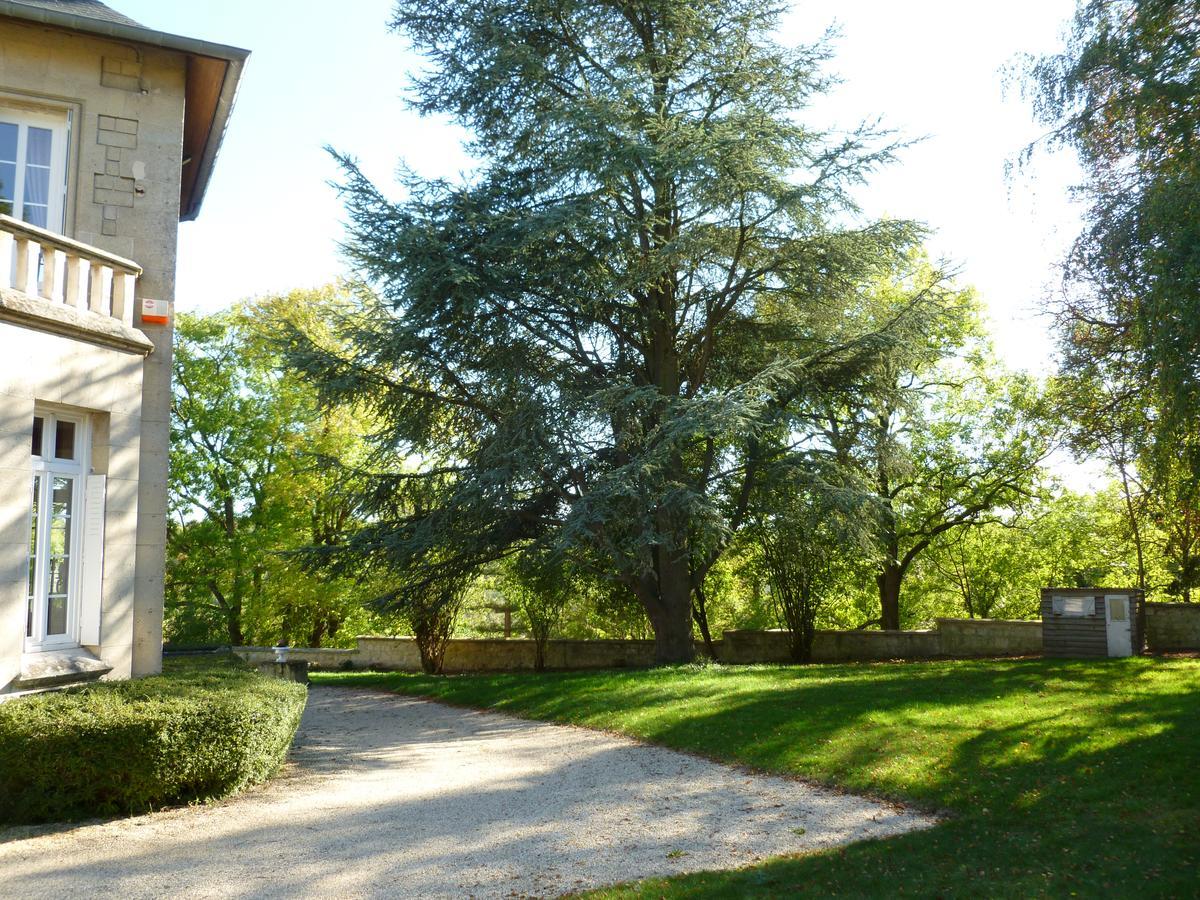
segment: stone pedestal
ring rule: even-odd
[[[279,678],[307,685],[309,681],[308,674],[308,660],[290,660],[285,663],[278,663],[273,661],[259,662],[256,667],[262,673],[271,677]]]

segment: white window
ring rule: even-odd
[[[81,528],[86,473],[88,439],[86,418],[39,411],[34,418],[31,444],[33,471],[32,476],[28,586],[28,612],[26,626],[26,651],[36,651],[79,644],[79,587]]]
[[[69,119],[67,112],[37,111],[0,106],[0,212],[53,231],[62,232],[64,225]]]

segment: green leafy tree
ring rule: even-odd
[[[871,372],[854,394],[810,409],[804,427],[810,430],[814,444],[856,484],[866,500],[863,513],[875,519],[876,579],[881,627],[898,630],[907,619],[901,603],[902,584],[921,556],[950,533],[1000,519],[1035,494],[1043,460],[1052,446],[1052,421],[1045,413],[1040,392],[1030,378],[1002,373],[990,358],[973,293],[949,284],[943,274],[916,255],[909,264],[880,281],[858,312],[868,324],[895,319],[901,311],[918,304],[931,310],[882,366]]]
[[[350,463],[361,449],[360,424],[350,407],[321,407],[311,387],[281,370],[271,333],[282,318],[311,333],[321,333],[323,314],[344,301],[333,288],[266,298],[208,316],[181,315],[177,323],[174,360],[167,596],[169,637],[187,641],[225,640],[232,644],[282,640],[316,647],[335,639],[347,621],[363,625],[362,590],[349,582],[310,574],[291,553],[309,545],[326,546],[339,542],[354,525],[354,501],[345,470],[328,464],[334,458]]]
[[[1057,381],[1054,394],[1058,412],[1064,419],[1070,447],[1079,459],[1101,459],[1114,473],[1120,487],[1126,524],[1132,539],[1137,561],[1136,587],[1147,590],[1147,523],[1153,498],[1147,482],[1146,451],[1151,444],[1153,413],[1142,405],[1147,396],[1133,373],[1105,358],[1077,359]],[[1169,481],[1171,474],[1180,472],[1177,465],[1164,472],[1160,466],[1158,476]],[[1156,477],[1151,466],[1150,479]]]
[[[924,567],[913,576],[910,589],[916,602],[931,615],[1000,618],[1037,618],[1040,614],[1040,588],[1050,587],[1132,586],[1138,570],[1138,557],[1125,519],[1120,486],[1114,484],[1094,493],[1082,494],[1063,490],[1039,496],[1017,516],[952,533],[929,549]],[[1152,582],[1165,576],[1153,553],[1146,554],[1147,576]]]
[[[245,644],[244,612],[262,597],[269,553],[280,521],[268,500],[265,487],[282,454],[284,404],[271,404],[268,374],[249,370],[242,362],[232,314],[198,317],[183,314],[178,317],[174,354],[170,499],[173,516],[169,529],[169,600],[176,604],[204,603],[223,624],[226,638],[233,645]]]
[[[930,549],[930,564],[946,581],[959,600],[968,618],[1003,618],[1004,601],[1011,589],[1024,587],[1027,561],[1014,552],[1014,532],[998,521],[970,529],[961,529],[937,547]]]
[[[405,591],[403,604],[396,607],[400,615],[410,628],[417,646],[423,671],[427,674],[437,674],[442,673],[446,648],[452,635],[470,585],[468,579],[456,580],[442,579],[429,585],[423,593]]]
[[[1175,456],[1168,458],[1156,451],[1154,425],[1160,414],[1152,405],[1153,398],[1132,372],[1103,358],[1076,362],[1060,379],[1057,394],[1060,411],[1068,421],[1072,448],[1080,458],[1100,459],[1108,465],[1120,490],[1125,523],[1136,556],[1136,577],[1132,584],[1151,593],[1160,591],[1187,601],[1200,581],[1200,484],[1190,466],[1191,451],[1187,447],[1197,436],[1174,438]]]
[[[1117,376],[1109,398],[1134,410],[1155,410],[1147,423],[1148,445],[1144,458],[1156,468],[1168,468],[1181,460],[1193,483],[1200,477],[1200,443],[1194,438],[1200,411],[1200,372],[1194,363],[1200,348],[1200,157],[1195,136],[1200,132],[1200,78],[1197,73],[1200,39],[1195,4],[1176,0],[1080,0],[1065,49],[1029,65],[1037,117],[1053,128],[1050,141],[1076,151],[1087,177],[1080,191],[1088,205],[1085,227],[1067,260],[1065,297],[1058,310],[1065,373],[1097,371]]]
[[[535,642],[535,670],[542,671],[546,669],[546,648],[551,635],[558,627],[574,590],[575,580],[566,562],[541,548],[527,548],[512,560],[508,573],[507,588],[528,621],[531,635]]]
[[[624,597],[635,597],[653,627],[659,663],[693,659],[692,619],[696,592],[749,516],[754,484],[784,435],[777,426],[799,400],[851,389],[857,373],[877,363],[895,340],[886,328],[852,329],[843,314],[864,284],[909,250],[918,229],[895,220],[848,225],[855,211],[848,190],[891,154],[868,129],[832,136],[801,124],[796,113],[829,84],[821,71],[828,45],[786,48],[775,39],[783,7],[764,0],[400,0],[393,21],[430,63],[414,81],[415,105],[424,113],[449,115],[470,131],[479,170],[463,184],[407,178],[405,201],[393,203],[347,159],[348,254],[382,299],[371,315],[346,322],[340,353],[296,336],[291,359],[329,396],[368,404],[379,423],[379,448],[417,461],[413,470],[380,479],[364,496],[371,520],[350,538],[345,559],[380,558],[414,596],[470,575],[526,541],[600,560]],[[429,491],[421,482],[437,484],[438,501],[418,514],[403,495]]]
[[[881,422],[879,440],[892,446],[877,462],[878,498],[882,509],[879,535],[883,558],[877,578],[884,629],[898,627],[901,622],[901,585],[912,564],[943,535],[989,522],[1000,522],[1034,497],[1051,443],[1039,410],[1036,390],[1024,378],[1008,377],[971,384],[975,391],[952,390],[935,399],[920,424],[896,441],[899,430],[888,432]]]
[[[1185,602],[1192,602],[1194,589],[1200,585],[1200,484],[1192,477],[1182,458],[1172,462],[1163,461],[1154,469],[1150,480],[1146,505],[1149,517],[1154,527],[1147,538],[1155,548],[1166,577],[1157,586],[1168,594]]]
[[[845,579],[847,564],[853,556],[848,549],[859,545],[867,535],[856,523],[857,502],[848,509],[838,509],[837,501],[846,497],[807,484],[779,484],[761,507],[761,517],[754,530],[761,561],[761,568],[778,621],[788,631],[791,659],[799,664],[811,662],[818,617],[840,581]]]

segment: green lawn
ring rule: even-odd
[[[333,673],[313,677],[318,683],[380,687],[460,704],[621,732],[653,742],[771,771],[795,774],[868,794],[903,799],[948,816],[931,830],[811,855],[771,860],[751,869],[648,881],[599,893],[606,897],[779,896],[803,891],[817,895],[1024,896],[1200,896],[1200,660],[1140,658],[1108,661],[984,661],[802,667],[692,668],[643,671],[429,677],[403,674]]]

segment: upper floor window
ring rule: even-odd
[[[0,212],[23,220],[33,225],[61,232],[64,225],[64,218],[69,120],[66,112],[36,111],[0,106]]]

